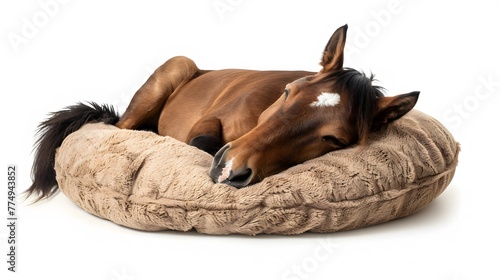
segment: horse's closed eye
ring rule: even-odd
[[[337,146],[341,148],[348,146],[349,145],[345,142],[340,140],[336,137],[335,136],[327,135],[322,137],[322,140],[327,142],[333,145]]]
[[[283,92],[284,92],[285,96],[285,99],[287,99],[289,95],[289,91],[290,92],[288,88],[285,88]]]

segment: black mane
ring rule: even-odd
[[[327,82],[334,80],[338,89],[343,92],[347,92],[350,98],[351,110],[349,121],[353,124],[356,129],[355,133],[356,141],[364,142],[372,128],[373,115],[375,114],[376,108],[376,103],[377,99],[384,96],[383,92],[385,88],[371,84],[375,81],[373,73],[368,77],[365,73],[351,68],[345,68],[341,70],[333,72],[321,78],[321,81]]]

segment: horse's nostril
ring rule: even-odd
[[[237,188],[245,187],[246,186],[251,182],[253,177],[253,173],[252,169],[249,168],[245,168],[238,172],[231,172],[231,173],[229,177],[224,183],[226,183]]]
[[[214,157],[210,172],[210,176],[215,183],[223,183],[239,188],[246,186],[252,181],[254,173],[252,169],[244,166],[240,168],[233,166],[233,162],[234,158],[228,158],[228,152],[231,147],[232,146],[228,143],[217,152]]]

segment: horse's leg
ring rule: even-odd
[[[202,119],[196,123],[190,131],[188,138],[189,145],[193,146],[210,154],[215,155],[220,149],[224,144],[222,138],[222,127],[221,123],[219,119],[214,117]]]
[[[200,71],[196,65],[191,59],[181,56],[170,58],[151,75],[143,86],[136,92],[124,114],[115,125],[123,129],[137,129],[144,126],[157,128],[159,116],[169,96],[179,87],[183,85],[195,76]]]

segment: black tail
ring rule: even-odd
[[[101,106],[92,102],[87,105],[82,103],[68,107],[60,111],[50,114],[50,118],[39,124],[37,134],[39,137],[35,144],[35,154],[32,169],[32,175],[33,183],[30,188],[26,191],[27,197],[35,193],[38,197],[36,201],[49,197],[57,191],[57,185],[56,176],[54,168],[56,150],[67,136],[80,128],[85,124],[91,122],[103,122],[109,124],[115,124],[119,118],[113,107],[105,105]]]

